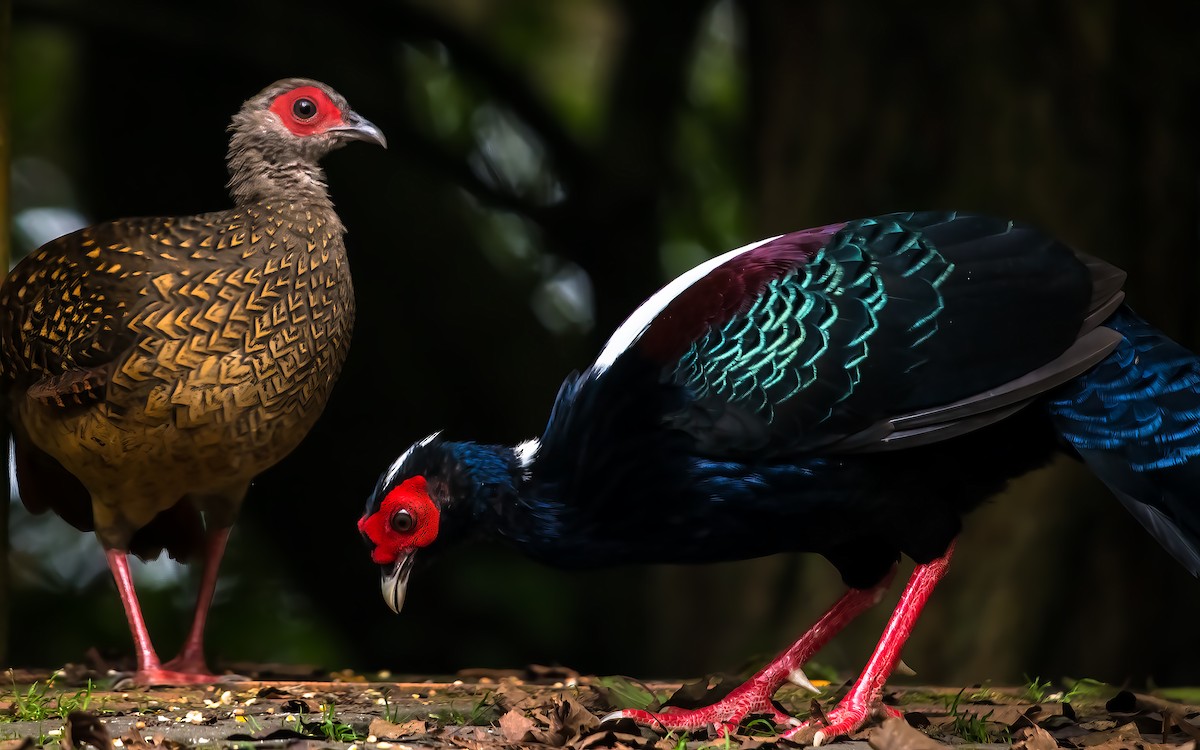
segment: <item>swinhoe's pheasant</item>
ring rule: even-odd
[[[928,596],[946,570],[964,515],[1018,477],[1065,451],[1082,460],[1183,566],[1200,576],[1200,359],[1123,306],[1123,271],[1076,252],[1047,234],[1011,221],[954,212],[889,214],[785,234],[717,256],[676,278],[632,313],[589,368],[563,382],[541,437],[511,446],[459,442],[432,435],[406,450],[381,477],[358,525],[380,571],[382,593],[390,608],[400,611],[415,559],[476,533],[499,536],[540,561],[566,567],[648,563],[700,563],[803,550],[823,554],[851,588],[795,644],[728,696],[705,708],[650,713],[629,709],[617,714],[665,729],[730,731],[750,714],[765,714],[787,729],[790,740],[818,742],[856,730],[879,707],[883,687]],[[837,705],[803,723],[779,710],[771,698],[785,680],[811,686],[801,667],[854,617],[879,601],[902,553],[918,563],[891,620],[860,677]]]
[[[341,223],[328,194],[319,159],[352,139],[387,145],[379,129],[353,111],[342,96],[318,81],[286,78],[248,100],[232,120],[228,162],[233,209],[185,217],[122,219],[85,228],[46,244],[19,264],[0,287],[0,393],[14,432],[16,473],[21,500],[34,513],[52,510],[81,531],[94,530],[105,551],[127,615],[137,654],[136,682],[183,683],[213,681],[203,654],[203,630],[228,534],[253,477],[293,451],[319,417],[347,355],[354,316],[354,300]],[[128,569],[127,552],[150,560],[164,551],[181,562],[201,550],[205,565],[193,624],[179,657],[162,665],[152,645]]]

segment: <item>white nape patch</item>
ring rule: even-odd
[[[634,311],[611,336],[592,368],[599,373],[610,367],[618,357],[630,348],[641,336],[659,314],[678,296],[713,270],[733,258],[774,240],[783,235],[777,235],[730,251],[710,259],[680,275],[656,292]]]
[[[383,484],[385,487],[391,483],[402,466],[412,453],[415,448],[426,446],[440,435],[440,430],[427,436],[411,446],[397,459],[393,462],[387,471]]]
[[[532,438],[517,445],[514,450],[520,465],[523,470],[528,471],[536,457],[536,455],[541,446],[539,438]]]

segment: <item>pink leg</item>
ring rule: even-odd
[[[126,552],[122,550],[108,549],[106,556],[120,595],[127,617],[136,650],[137,668],[134,680],[137,684],[146,685],[193,684],[216,681],[212,676],[182,673],[163,668],[153,646],[143,617],[130,572]]]
[[[139,679],[144,674],[150,674],[160,669],[159,659],[153,647],[139,604],[129,568],[126,552],[110,548],[106,553],[107,560],[117,586],[125,610],[135,646]]]
[[[768,714],[778,725],[797,726],[800,721],[778,710],[772,700],[773,695],[785,681],[791,680],[803,686],[811,686],[800,668],[850,622],[879,601],[892,579],[890,573],[882,582],[869,589],[847,591],[826,613],[787,650],[719,702],[694,710],[667,709],[660,713],[628,709],[609,714],[605,719],[630,718],[640,723],[668,730],[694,730],[712,724],[721,737],[734,731],[743,719],[752,714]]]
[[[207,537],[204,554],[204,565],[196,605],[192,627],[178,656],[173,659],[164,666],[168,669],[201,677],[212,677],[204,656],[203,640],[207,614],[215,592],[219,569],[229,535],[231,529],[227,527],[211,531]]]
[[[900,715],[896,711],[880,704],[883,685],[894,669],[900,658],[900,653],[933,589],[943,576],[948,566],[954,547],[952,542],[943,557],[916,567],[869,661],[849,692],[835,708],[825,714],[829,725],[823,726],[811,719],[785,734],[785,738],[798,742],[811,738],[813,745],[819,745],[826,740],[855,731],[864,725],[870,717],[872,709],[878,706],[891,715]]]

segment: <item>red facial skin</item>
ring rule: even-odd
[[[322,133],[333,127],[344,124],[343,114],[322,90],[313,86],[301,86],[278,96],[271,104],[270,109],[294,135],[302,137]],[[316,107],[316,113],[308,118],[301,118],[294,111],[295,102],[300,99],[310,99]]]
[[[381,565],[393,564],[402,554],[415,548],[427,546],[436,539],[439,527],[440,512],[428,494],[426,481],[423,476],[415,476],[406,480],[387,494],[379,508],[374,514],[361,518],[358,523],[359,530],[368,537],[375,546],[371,553],[373,561]],[[394,529],[391,522],[393,515],[401,510],[406,510],[414,521],[408,532],[400,532]]]

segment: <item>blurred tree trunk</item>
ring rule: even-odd
[[[8,83],[10,6],[6,0],[0,6],[0,279],[7,275],[10,253],[9,164],[10,160]],[[9,433],[5,415],[0,412],[0,453],[3,457],[4,468],[0,475],[0,665],[7,662],[10,581],[9,574],[9,543],[8,520],[12,489],[9,485]]]

